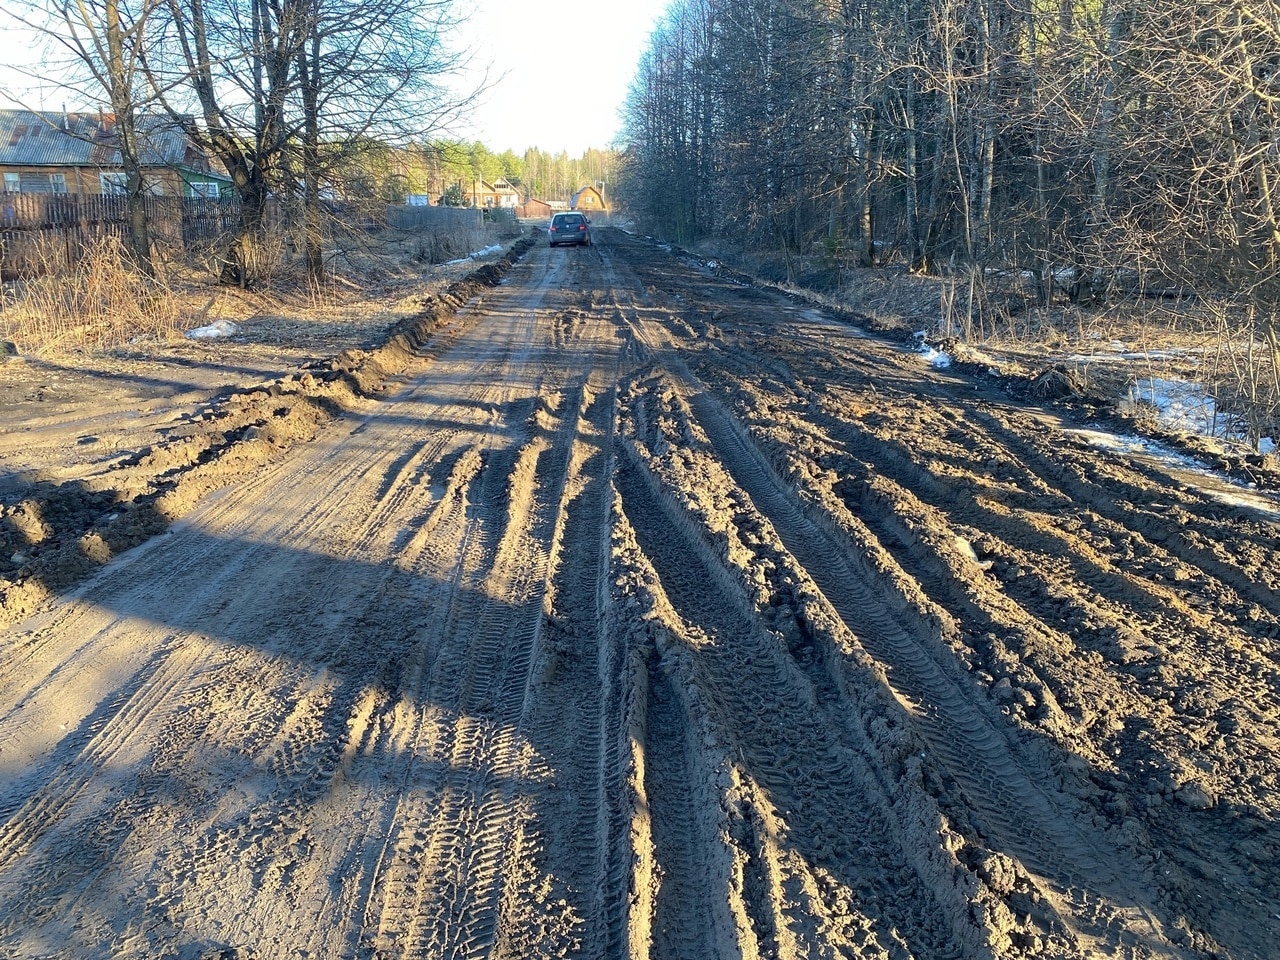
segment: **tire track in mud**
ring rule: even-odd
[[[403,758],[390,766],[400,770],[402,792],[395,813],[387,817],[385,801],[366,808],[368,814],[354,818],[356,823],[371,823],[375,829],[368,837],[378,837],[377,826],[395,835],[401,822],[420,824],[442,814],[443,802],[433,808],[413,809],[412,792],[418,789],[435,798],[446,783],[448,765],[470,763],[466,748],[482,742],[473,740],[474,730],[464,729],[451,748],[441,736],[442,721],[438,707],[420,705],[411,675],[422,670],[438,652],[443,639],[428,632],[408,638],[402,677],[383,673],[383,682],[389,685],[385,694],[365,695],[360,703],[354,687],[342,701],[334,701],[329,715],[351,729],[335,729],[323,737],[323,742],[346,746],[341,752],[334,746],[321,770],[320,784],[332,778],[333,763],[351,767],[350,776],[360,777],[364,771],[357,753]],[[429,508],[425,522],[408,537],[396,560],[396,573],[385,576],[382,588],[398,592],[398,604],[420,601],[427,605],[440,603],[431,597],[442,588],[450,592],[458,590],[458,581],[440,584],[430,571],[458,571],[469,536],[460,528],[455,536],[434,537],[466,523],[467,494],[485,471],[485,457],[471,449],[455,458],[448,478],[435,481],[433,488],[442,488],[443,497]],[[376,873],[376,864],[369,864],[365,834],[346,841],[339,874],[354,873],[356,878],[345,881],[336,901],[315,911],[319,918],[336,908],[349,920],[355,910],[366,911],[377,886],[389,878]],[[318,798],[285,786],[266,809],[279,812],[264,829],[279,831],[302,818]],[[365,534],[398,513],[405,492],[401,489],[389,501],[378,495],[373,524],[363,520],[351,552],[355,555],[372,544]],[[487,386],[471,392],[478,410],[501,411],[500,395]],[[394,917],[384,926],[382,942],[411,943],[412,929],[400,930]],[[240,935],[241,942],[252,942],[271,931],[245,929]],[[437,542],[458,544],[458,553],[451,555],[433,546]],[[421,826],[413,826],[408,843],[425,840]],[[376,610],[366,610],[358,620],[378,622]],[[349,948],[360,945],[350,932],[342,938]],[[387,665],[396,654],[389,650],[378,662]],[[477,377],[473,382],[503,384],[502,376],[491,381]],[[395,492],[398,486],[383,484],[381,490]],[[351,674],[361,676],[359,665],[352,666]],[[422,842],[413,850],[426,851]],[[401,444],[391,444],[391,449],[403,449]],[[359,930],[358,912],[354,929]],[[316,948],[328,952],[323,943]],[[191,859],[200,863],[200,854]]]
[[[1262,806],[1228,801],[1209,813],[1189,812],[1173,800],[1187,779],[1234,766],[1240,754],[1267,757],[1276,738],[1232,737],[1259,719],[1271,730],[1275,714],[1266,682],[1266,610],[1238,602],[1174,551],[1162,560],[1159,535],[1182,537],[1175,524],[1182,485],[1141,467],[1144,523],[1159,528],[1151,544],[1124,525],[1123,511],[1112,519],[1089,513],[1089,497],[1073,504],[1052,470],[1037,480],[1038,461],[1061,459],[1059,439],[1037,419],[1028,456],[1017,445],[1010,457],[981,424],[993,417],[1008,430],[1020,429],[1000,403],[969,398],[885,353],[896,348],[871,343],[835,363],[802,331],[780,337],[773,316],[729,309],[714,344],[689,342],[673,325],[672,351],[695,358],[700,378],[717,385],[719,397],[742,408],[754,442],[774,455],[776,473],[794,483],[816,518],[829,510],[831,532],[870,552],[895,594],[942,614],[955,612],[960,634],[941,633],[937,653],[977,695],[974,703],[1035,756],[1037,742],[999,715],[1024,705],[1069,752],[1044,754],[1060,769],[1044,786],[1082,814],[1081,829],[1138,856],[1129,871],[1164,918],[1186,917],[1163,931],[1176,945],[1205,954],[1258,956],[1255,939],[1272,926],[1261,851],[1274,847],[1263,783],[1274,779],[1260,766],[1239,765],[1250,785],[1238,795]],[[1187,502],[1198,516],[1195,537],[1257,582],[1269,582],[1258,557],[1275,544],[1240,513],[1192,493]],[[837,479],[853,461],[842,459],[843,439],[826,435],[826,425],[842,423],[889,446],[895,437],[921,445],[900,451],[908,471],[899,473],[870,446],[859,457],[872,481],[865,490]],[[1017,534],[1033,550],[1040,525],[1068,553],[1022,575],[1045,586],[1043,603],[1034,593],[1001,595],[1010,575],[1037,556],[1001,543],[1000,534]],[[1125,469],[1095,453],[1065,456],[1105,492]],[[1092,649],[1110,625],[1118,633],[1114,648],[1126,661],[1112,680]],[[1091,731],[1030,710],[1053,706],[1052,689],[1065,709],[1097,718]],[[1233,691],[1232,673],[1264,699],[1258,712],[1234,694],[1219,711],[1212,690]],[[945,499],[950,491],[967,503],[975,490],[990,494],[972,501],[998,517],[985,527]],[[1169,589],[1190,602],[1183,617],[1160,615],[1159,602]],[[1133,695],[1148,695],[1147,676],[1168,684],[1169,697],[1136,706]],[[1062,631],[1069,628],[1087,654],[1073,666],[1054,663],[1072,644]],[[1108,712],[1136,710],[1124,745],[1105,732],[1122,729]],[[1049,498],[1081,515],[1041,519],[1035,508]],[[1105,563],[1135,556],[1139,567],[1114,580]],[[1233,539],[1223,525],[1241,523],[1242,553],[1222,550]],[[1173,721],[1169,753],[1146,742]],[[1249,919],[1229,904],[1238,894],[1262,913]],[[1087,690],[1099,681],[1114,694],[1093,704]],[[1151,654],[1153,641],[1170,645],[1169,664]],[[1005,617],[1020,630],[981,632]],[[1264,661],[1250,663],[1259,625]],[[1022,513],[999,518],[1002,499]],[[823,396],[862,383],[837,402]],[[1147,779],[1166,766],[1176,778]],[[1136,634],[1149,616],[1149,643]],[[1231,611],[1224,624],[1209,619],[1217,611]],[[1225,678],[1218,675],[1223,660],[1233,664]],[[1170,680],[1169,667],[1188,674]],[[900,484],[876,477],[881,469]],[[762,399],[742,402],[755,389]],[[1071,603],[1063,621],[1060,603]]]
[[[414,839],[414,847],[425,850],[426,864],[410,883],[398,880],[416,863],[415,848],[390,850],[380,870],[379,890],[402,887],[398,899],[386,893],[369,908],[372,917],[414,917],[399,936],[388,939],[386,918],[374,946],[404,955],[483,956],[503,944],[523,943],[544,948],[579,937],[583,921],[569,905],[536,917],[528,912],[543,881],[533,867],[547,858],[537,817],[542,786],[561,765],[537,750],[526,727],[548,669],[543,617],[553,557],[559,549],[566,492],[575,475],[574,453],[591,393],[581,375],[566,390],[545,384],[532,395],[559,398],[557,403],[521,401],[504,422],[522,425],[519,440],[486,456],[458,582],[443,629],[442,653],[424,687],[424,698],[443,707],[441,744],[456,743],[439,788],[440,804],[425,817],[409,816],[408,821],[438,824]],[[593,874],[600,874],[601,850],[593,848],[586,859]],[[598,810],[598,785],[587,810]],[[597,667],[589,667],[593,687],[597,682]]]
[[[493,293],[490,319],[457,326],[439,367],[217,496],[171,531],[110,566],[118,582],[95,581],[36,623],[0,658],[0,765],[18,743],[51,747],[0,793],[0,953],[136,957],[287,952],[321,957],[775,957],[781,960],[1117,956],[1129,960],[1211,954],[1210,929],[1232,957],[1261,956],[1231,924],[1246,908],[1190,905],[1249,888],[1226,883],[1241,871],[1267,882],[1269,832],[1237,854],[1195,832],[1181,839],[1225,885],[1150,883],[1158,906],[1131,894],[1150,864],[1122,859],[1142,838],[1135,818],[1104,820],[1078,785],[1126,770],[1094,728],[1056,731],[1089,759],[1070,781],[1071,762],[1004,714],[972,658],[1012,656],[969,631],[1086,638],[1086,628],[1059,622],[1034,581],[1071,580],[1071,616],[1158,628],[1171,565],[1156,539],[1128,571],[1105,541],[1133,536],[1162,509],[1150,496],[1143,519],[1054,517],[1071,504],[1053,470],[1081,470],[1099,498],[1129,476],[1055,466],[1054,440],[1025,438],[1003,465],[998,430],[1024,431],[999,408],[878,406],[901,417],[919,410],[930,441],[918,456],[869,421],[843,423],[835,397],[789,382],[828,361],[841,389],[859,379],[804,339],[804,324],[783,321],[791,363],[724,313],[689,296],[662,332],[665,298],[604,243],[590,257],[558,259],[527,289]],[[953,535],[999,564],[1067,553],[998,603],[964,584],[978,574]],[[41,682],[79,700],[66,732],[31,711]],[[1188,534],[1222,542],[1212,509],[1193,506]],[[1208,647],[1219,625],[1179,626],[1184,648]],[[94,698],[62,685],[76,669]],[[856,362],[893,374],[893,360]],[[1245,617],[1248,598],[1220,606]],[[1150,914],[1190,932],[1180,940]],[[848,464],[845,481],[818,473]],[[1108,674],[1089,689],[1119,688]]]
[[[430,739],[428,767],[436,772],[428,788],[402,792],[398,810],[386,825],[390,835],[362,897],[368,931],[363,949],[405,955],[444,955],[438,951],[452,947],[460,956],[486,951],[521,899],[510,887],[520,870],[519,859],[536,854],[535,835],[511,837],[512,825],[528,822],[528,803],[519,793],[537,773],[511,721],[522,709],[520,674],[529,669],[523,653],[509,659],[502,619],[514,611],[500,596],[531,592],[532,584],[510,578],[528,554],[504,553],[504,546],[528,550],[531,505],[514,509],[511,493],[557,444],[546,441],[548,409],[541,405],[519,400],[493,425],[525,423],[525,444],[464,455],[458,465],[473,464],[463,484],[448,483],[453,498],[464,505],[456,520],[467,528],[444,539],[462,544],[445,608],[453,608],[433,645],[439,652],[428,674],[411,686],[410,697],[431,704],[431,715],[406,736]],[[536,617],[538,601],[525,596],[514,607]],[[442,532],[428,522],[413,537],[431,539]],[[503,872],[503,864],[512,862],[512,848],[521,851],[514,869]],[[526,383],[517,367],[503,382]],[[442,892],[454,909],[439,909],[435,902]],[[463,633],[478,621],[481,628],[465,638]],[[472,717],[461,713],[468,706],[476,711]],[[401,833],[401,823],[418,825]],[[453,824],[448,830],[431,824]]]
[[[1235,592],[1243,600],[1267,610],[1274,623],[1280,623],[1280,602],[1272,563],[1245,569],[1230,555],[1221,555],[1198,541],[1210,532],[1218,542],[1224,517],[1235,512],[1188,488],[1178,489],[1175,524],[1159,512],[1162,499],[1168,499],[1169,478],[1131,461],[1118,459],[1102,451],[1089,449],[1087,457],[1053,456],[1042,439],[1030,437],[993,413],[976,409],[974,416],[1001,447],[1017,452],[1029,471],[1041,476],[1078,505],[1082,505],[1164,549],[1172,557],[1202,571]],[[1247,521],[1236,524],[1236,537],[1275,554],[1274,528],[1268,524]],[[1269,576],[1270,582],[1260,582],[1259,576]],[[1099,469],[1105,460],[1108,470]],[[1280,626],[1273,635],[1280,636]]]
[[[38,771],[47,776],[39,790],[26,794],[24,781],[35,779],[32,775],[6,785],[5,797],[0,798],[0,878],[0,901],[17,906],[16,917],[47,919],[61,906],[63,885],[78,886],[103,865],[103,849],[97,831],[74,835],[69,844],[64,840],[55,858],[49,862],[33,853],[55,825],[84,816],[84,807],[93,805],[89,790],[96,768],[110,765],[120,753],[137,748],[129,736],[135,726],[146,722],[184,682],[188,659],[174,655],[176,646],[169,637],[137,664],[122,664],[124,679],[117,680],[111,698],[87,714],[76,730],[63,737],[50,757],[44,758]],[[15,928],[0,927],[0,935],[9,936]],[[87,759],[93,768],[71,760]]]
[[[859,552],[832,529],[829,520],[812,521],[790,487],[778,479],[767,459],[755,449],[743,428],[700,388],[687,386],[687,401],[708,433],[718,459],[777,530],[783,542],[861,645],[886,666],[890,687],[912,715],[915,728],[958,783],[987,835],[1043,878],[1064,920],[1083,943],[1096,938],[1142,943],[1167,942],[1147,907],[1140,906],[1138,891],[1146,888],[1145,878],[1126,879],[1112,869],[1119,851],[1101,847],[1085,811],[1065,808],[1036,785],[1051,774],[1040,757],[1023,756],[996,720],[990,719],[972,698],[966,679],[950,675],[951,656],[934,617],[923,618],[906,598],[883,594],[888,557],[865,570],[849,562]],[[691,384],[687,371],[676,375]],[[1019,824],[1017,832],[1007,829],[1010,822]]]
[[[1216,899],[1201,895],[1206,881],[1258,905],[1260,917],[1272,917],[1277,901],[1264,876],[1240,854],[1275,832],[1254,814],[1173,818],[1161,815],[1162,796],[1202,782],[1230,808],[1237,781],[1256,781],[1266,770],[1265,751],[1245,739],[1230,747],[1221,737],[1243,727],[1275,730],[1275,667],[1267,660],[1266,645],[1241,641],[1267,623],[1257,609],[1212,617],[1180,602],[1182,594],[1209,597],[1230,609],[1232,591],[1136,531],[1150,527],[1151,517],[1121,527],[1053,488],[1053,477],[1028,472],[1049,455],[1002,460],[987,492],[948,479],[950,470],[980,476],[999,445],[981,427],[990,412],[973,423],[943,407],[947,425],[928,426],[931,410],[915,411],[927,423],[915,452],[876,429],[863,430],[833,415],[818,419],[835,447],[858,457],[816,455],[849,479],[838,486],[854,510],[932,597],[963,620],[971,645],[955,652],[990,685],[990,696],[1016,721],[1024,711],[1028,726],[1088,759],[1088,766],[1069,756],[1060,776],[1067,787],[1122,829],[1144,863],[1159,862],[1151,877],[1167,913],[1183,913],[1247,956],[1249,937],[1217,917]],[[795,483],[812,473],[795,441],[778,451]],[[982,565],[947,542],[947,530],[972,539],[987,559]],[[1115,564],[1125,545],[1143,552],[1124,569]],[[1055,458],[1070,462],[1078,454],[1070,443]],[[1098,476],[1104,482],[1124,465],[1113,464]],[[1002,589],[973,586],[991,576]],[[1188,762],[1187,745],[1201,760]]]
[[[1089,513],[1089,506],[1069,498],[1019,459],[1001,461],[1001,478],[985,494],[946,479],[920,463],[922,457],[963,465],[979,476],[994,447],[988,435],[954,415],[949,430],[935,429],[930,447],[913,455],[898,442],[825,415],[819,420],[826,435],[843,455],[834,461],[844,479],[838,490],[896,558],[950,609],[964,609],[980,629],[993,629],[1021,634],[1069,635],[1072,643],[1126,667],[1126,673],[1153,669],[1160,657],[1161,638],[1176,633],[1199,642],[1207,654],[1230,641],[1230,628],[1184,603],[1172,575],[1187,578],[1200,575],[1158,546],[1149,547],[1153,569],[1147,572],[1138,563],[1122,570],[1108,558],[1116,554],[1110,542],[1094,544],[1099,536],[1118,540],[1139,534]],[[1016,571],[1001,578],[1004,593],[1016,606],[1004,611],[988,591],[977,601],[966,581],[984,575],[969,540],[980,546],[989,568],[992,556]],[[965,543],[958,548],[922,531],[953,529]],[[1273,696],[1252,677],[1242,676],[1238,682],[1264,700]],[[1081,697],[1059,690],[1065,702],[1080,703]],[[1222,688],[1220,699],[1230,698],[1231,688]],[[916,410],[915,416],[929,418],[929,410]],[[1038,645],[1045,653],[1061,645]],[[1064,580],[1075,585],[1070,591],[1062,588]]]
[[[500,415],[490,421],[489,441],[461,453],[444,485],[441,510],[431,512],[408,538],[409,557],[402,559],[412,574],[429,581],[434,569],[445,575],[440,596],[432,605],[453,611],[423,639],[404,676],[395,717],[387,733],[385,750],[403,758],[394,811],[382,825],[387,832],[382,851],[358,885],[362,950],[378,955],[388,951],[407,956],[431,949],[423,945],[433,934],[429,920],[418,918],[433,885],[457,868],[458,844],[466,838],[455,831],[444,834],[429,825],[459,819],[463,826],[480,818],[511,812],[485,798],[488,769],[459,786],[452,771],[490,765],[485,753],[510,754],[509,734],[481,720],[459,716],[457,703],[442,697],[429,679],[451,655],[450,644],[459,644],[456,607],[459,596],[471,589],[465,570],[478,549],[483,554],[485,534],[467,514],[495,498],[490,489],[508,465],[493,445],[504,407],[519,420],[527,413],[528,404],[509,405],[497,394],[479,406]],[[434,542],[458,544],[453,558],[435,556]],[[484,935],[474,923],[456,934],[462,943]],[[466,850],[462,866],[478,857],[483,864],[490,858]],[[527,347],[507,361],[522,369]],[[514,776],[512,769],[501,769],[498,776]],[[490,382],[502,384],[508,381],[498,376]],[[531,320],[523,330],[531,333]]]
[[[304,462],[282,463],[251,478],[246,488],[259,495],[272,489],[315,486],[317,464],[322,463],[332,489],[343,492],[315,509],[296,511],[305,521],[298,525],[277,499],[248,510],[236,502],[212,503],[202,519],[221,536],[202,545],[214,578],[184,602],[180,619],[219,619],[218,609],[232,615],[220,624],[229,636],[266,635],[252,645],[266,656],[235,654],[217,670],[193,669],[211,692],[275,687],[290,709],[251,710],[248,701],[234,707],[235,724],[274,731],[268,741],[254,744],[243,729],[218,730],[196,694],[181,717],[152,739],[157,767],[138,773],[138,783],[170,780],[182,755],[199,761],[201,740],[236,742],[243,753],[244,775],[270,786],[250,809],[235,801],[209,808],[207,799],[193,816],[208,822],[155,854],[169,879],[155,887],[116,941],[119,951],[153,955],[176,935],[184,888],[215,891],[250,870],[249,884],[266,894],[293,895],[299,869],[314,870],[315,845],[298,826],[312,817],[344,766],[352,776],[365,775],[359,754],[399,746],[387,736],[405,737],[406,696],[394,699],[398,678],[386,669],[407,647],[406,671],[423,671],[437,653],[423,649],[429,635],[398,639],[388,633],[376,606],[392,592],[396,610],[439,589],[428,577],[411,576],[424,567],[458,571],[462,555],[418,556],[440,552],[430,532],[466,520],[465,493],[483,473],[484,457],[459,453],[450,479],[439,478],[432,488],[447,496],[434,505],[424,486],[409,496],[402,482],[425,458],[444,452],[439,435],[425,444],[412,437],[411,416],[390,439],[384,431],[362,437],[371,424],[393,421],[405,404],[392,404],[351,432],[372,456],[344,456],[332,462],[323,444]],[[364,592],[365,573],[334,595],[336,601],[360,593],[360,601],[347,609],[332,602],[318,624],[320,645],[306,652],[305,662],[343,670],[329,679],[304,665],[300,673],[287,659],[298,639],[291,626],[308,620],[305,607],[287,611],[269,599],[271,584],[255,588],[266,602],[244,604],[250,610],[272,610],[276,623],[235,619],[237,607],[218,601],[217,589],[249,579],[259,554],[279,553],[283,545],[330,541],[349,558],[390,546],[378,529],[404,524],[413,529],[426,494],[428,521],[408,536],[393,568],[371,568],[374,589]],[[314,597],[333,593],[327,570],[357,570],[348,559],[303,553],[274,560],[274,569]],[[283,935],[257,908],[218,902],[215,892],[205,910],[236,919],[208,925],[233,943],[268,942]],[[467,390],[448,395],[455,404],[436,418],[464,421],[478,412],[501,413],[501,405],[480,399],[493,383],[504,389],[528,390],[530,381],[516,370],[495,377],[471,376]],[[139,562],[147,550],[127,559],[137,577],[150,579],[133,589],[135,602],[161,604],[181,577],[157,564]],[[528,364],[534,321],[503,330],[503,343],[517,347],[502,364]],[[342,502],[350,491],[364,489],[381,475],[374,507],[353,526]],[[339,864],[357,868],[366,862],[367,831],[355,830],[351,839],[333,844]],[[308,907],[318,921],[335,908],[348,918],[361,901],[351,896],[353,885],[345,880],[331,902]],[[437,715],[418,723],[426,754],[447,758]],[[351,823],[389,826],[378,802],[366,799]],[[209,540],[203,530],[190,523],[166,540],[171,547]],[[119,809],[148,815],[150,827],[157,825],[155,806],[146,800],[124,803]],[[359,944],[347,934],[318,934],[320,953],[331,953],[334,937],[351,947]],[[350,653],[342,635],[359,623],[365,649]],[[355,677],[373,666],[372,687],[343,680],[343,672]],[[471,763],[465,749],[470,734],[464,731],[456,762]],[[93,759],[83,754],[77,760],[85,779],[101,774],[83,765]],[[526,416],[534,405],[517,403],[509,411]],[[109,707],[123,719],[130,716],[117,699]],[[422,756],[408,756],[402,766],[405,774]],[[427,766],[438,785],[446,776]],[[331,887],[313,875],[315,889]],[[468,540],[462,534],[452,542],[464,547]],[[513,753],[509,744],[490,751]],[[116,733],[127,739],[130,732],[119,726]],[[417,445],[418,455],[400,453]],[[423,773],[415,768],[413,788]],[[279,676],[281,666],[294,677]]]
[[[544,651],[530,684],[530,704],[521,726],[531,731],[573,730],[573,743],[545,750],[562,797],[555,810],[544,810],[545,827],[558,841],[548,846],[559,854],[548,861],[548,868],[582,904],[580,954],[610,960],[626,957],[627,888],[630,847],[623,789],[626,773],[626,708],[632,697],[627,676],[628,651],[606,628],[606,584],[616,388],[603,377],[592,376],[585,391],[581,423],[570,454],[569,471],[558,516],[551,567],[555,571],[544,607],[542,642]],[[592,367],[605,371],[617,366],[601,355]]]
[[[1139,570],[1121,570],[1090,546],[1090,531],[1073,532],[1074,521],[1044,517],[1038,510],[1009,509],[994,501],[978,502],[971,511],[956,501],[948,518],[943,510],[917,501],[909,489],[876,480],[869,481],[861,498],[862,514],[901,561],[951,610],[964,610],[975,630],[1019,637],[1036,656],[1058,661],[1063,650],[1097,654],[1106,664],[1105,672],[1089,671],[1093,683],[1108,679],[1153,700],[1184,669],[1188,650],[1199,650],[1206,662],[1236,643],[1236,623],[1210,617],[1183,603],[1175,585],[1143,578]],[[980,565],[961,556],[949,558],[944,544],[922,542],[915,531],[948,526],[980,543],[987,568],[999,561],[1000,604],[989,590],[971,598],[964,579],[984,576]],[[1270,678],[1236,670],[1229,679],[1200,673],[1190,679],[1204,686],[1210,700],[1222,705],[1243,700],[1260,704],[1275,701],[1275,669]],[[1088,721],[1108,722],[1087,704],[1098,702],[1099,692],[1065,691],[1051,675],[1045,682],[1056,687],[1060,702]],[[1094,530],[1104,523],[1085,520]]]
[[[949,881],[939,885],[915,831],[930,831],[927,819],[905,826],[890,813],[893,801],[877,777],[869,746],[843,713],[863,717],[856,701],[821,702],[808,678],[775,637],[762,630],[742,586],[738,585],[640,463],[630,454],[616,476],[624,514],[646,565],[651,563],[657,596],[659,667],[652,667],[648,707],[653,733],[646,731],[644,799],[659,882],[653,905],[653,924],[667,923],[652,934],[654,957],[724,955],[826,956],[854,947],[888,955],[954,956],[958,943],[981,943],[986,934],[971,926],[964,902],[948,901]],[[816,906],[791,891],[816,886],[820,877],[852,906],[860,938],[833,925],[815,930],[797,905]],[[768,848],[774,843],[787,847],[789,858]]]

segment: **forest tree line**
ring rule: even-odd
[[[380,143],[334,176],[344,196],[355,200],[370,197],[387,203],[403,203],[409,194],[424,194],[434,201],[452,202],[447,190],[452,186],[461,186],[460,195],[473,181],[482,180],[492,184],[501,178],[517,188],[523,198],[566,201],[582,186],[611,181],[614,175],[615,153],[607,150],[588,149],[581,157],[572,157],[563,151],[552,153],[532,146],[519,154],[510,149],[496,154],[481,142],[434,139],[403,147]]]
[[[1077,299],[1193,292],[1225,299],[1270,353],[1269,388],[1275,393],[1280,343],[1280,196],[1280,4],[1251,0],[675,0],[642,59],[626,108],[619,196],[646,227],[683,243],[714,236],[775,251],[791,261],[820,251],[847,265],[905,263],[919,271],[1032,278],[1032,302],[1044,302],[1055,279]]]

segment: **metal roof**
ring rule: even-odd
[[[0,166],[17,166],[120,167],[120,159],[113,115],[94,112],[38,112],[16,109],[0,109]],[[169,166],[208,171],[208,161],[171,119],[156,117],[140,117],[137,124],[143,145],[141,160],[144,166]]]

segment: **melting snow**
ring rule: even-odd
[[[1145,461],[1180,474],[1190,474],[1189,482],[1204,493],[1226,504],[1251,508],[1275,518],[1280,518],[1280,503],[1274,498],[1254,491],[1251,484],[1244,484],[1207,467],[1194,457],[1184,454],[1160,442],[1136,436],[1128,436],[1088,429],[1068,429],[1067,433],[1079,436],[1092,446]]]
[[[1138,380],[1130,387],[1127,397],[1120,402],[1121,409],[1131,409],[1139,403],[1147,403],[1155,409],[1161,424],[1167,429],[1236,442],[1248,442],[1248,432],[1245,424],[1235,417],[1218,411],[1215,400],[1201,384],[1179,379],[1146,378]],[[1259,443],[1259,453],[1275,452],[1274,438],[1262,438]]]
[[[466,257],[450,261],[445,265],[453,265],[465,263],[486,256],[501,252],[503,248],[501,245],[491,245],[487,247],[471,253]]]
[[[925,331],[918,331],[913,335],[918,342],[916,352],[921,354],[929,365],[935,369],[944,369],[949,368],[952,362],[952,358],[948,353],[939,350],[927,344],[925,340],[926,335]]]
[[[239,332],[238,326],[231,321],[220,319],[208,325],[186,331],[185,336],[192,339],[212,339],[230,337]]]

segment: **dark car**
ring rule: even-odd
[[[587,246],[591,244],[590,230],[589,226],[590,221],[584,214],[573,212],[554,213],[549,228],[549,243],[551,247],[563,244],[570,244]]]

